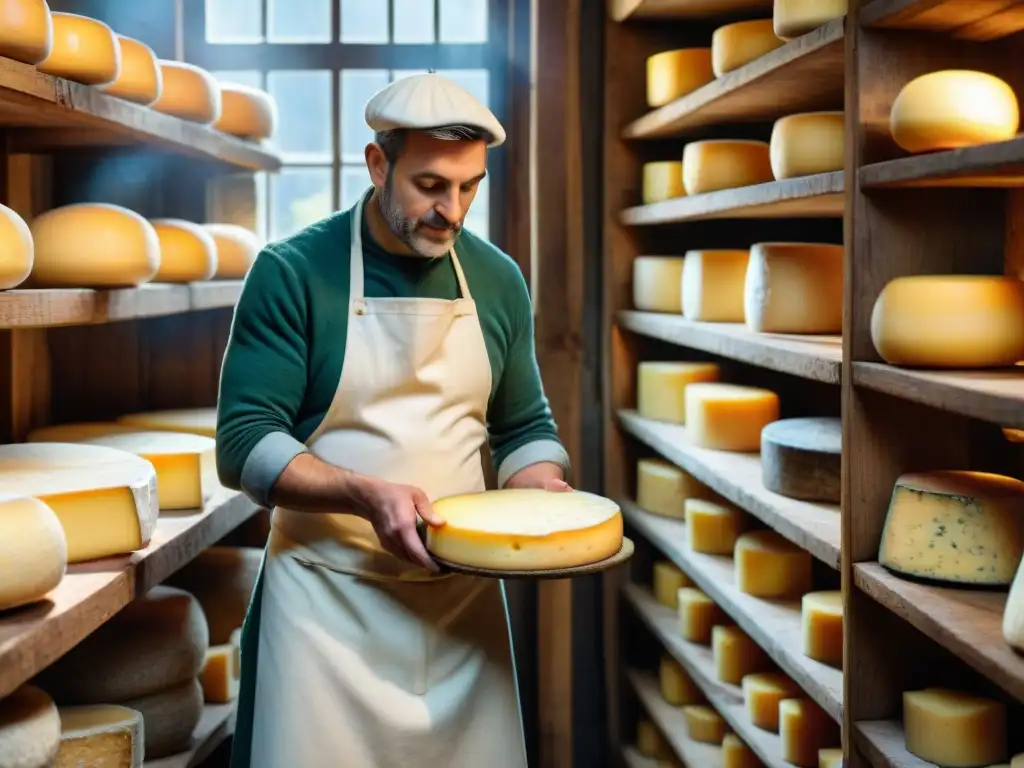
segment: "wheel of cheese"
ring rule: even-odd
[[[689,48],[666,51],[652,55],[647,60],[647,102],[650,107],[659,107],[685,95],[712,81],[715,77],[712,65],[712,52],[710,48]]]
[[[6,494],[0,494],[0,612],[41,600],[63,580],[67,564],[67,543],[59,519],[46,504],[32,497]]]
[[[768,142],[748,140],[715,140],[693,141],[685,145],[683,155],[683,186],[688,196],[774,181],[770,160],[770,148]]]
[[[844,246],[818,243],[758,243],[751,247],[744,287],[744,314],[747,327],[754,332],[801,334],[838,334],[842,328]]]
[[[203,692],[199,679],[193,679],[174,687],[146,696],[120,703],[139,712],[143,716],[144,752],[147,761],[156,760],[183,752],[189,747],[193,733],[200,720],[203,710]]]
[[[684,393],[685,422],[690,440],[695,446],[716,450],[743,452],[756,452],[760,445],[760,436],[764,427],[779,418],[779,398],[775,393],[765,389],[718,382],[708,383],[701,382],[689,384]]]
[[[680,313],[682,308],[681,289],[684,258],[678,257],[637,256],[633,264],[633,300],[636,310],[669,313]]]
[[[790,40],[810,32],[835,19],[845,16],[848,11],[848,0],[774,0],[773,9],[774,30],[777,36],[784,40]]]
[[[252,231],[238,225],[222,223],[203,224],[204,229],[212,236],[217,248],[217,268],[214,279],[241,279],[245,277],[262,247],[261,239]]]
[[[714,363],[669,361],[644,361],[638,364],[637,373],[637,410],[640,417],[684,425],[686,418],[685,391],[696,383],[717,381],[720,375],[720,367]]]
[[[216,272],[218,263],[218,251],[216,241],[201,225],[178,219],[158,219],[151,222],[156,232],[160,245],[160,266],[154,280],[158,282],[179,283],[208,280],[212,278]]]
[[[95,766],[99,768],[137,768],[142,766],[144,749],[143,720],[141,713],[120,705],[97,704],[59,708],[62,731],[60,749],[53,768],[80,768],[86,766]]]
[[[742,679],[741,684],[745,706],[752,723],[759,728],[774,733],[779,733],[779,705],[781,701],[799,696],[803,693],[798,684],[781,672],[760,672],[746,675]]]
[[[187,432],[215,438],[217,411],[216,407],[211,408],[196,408],[176,409],[126,414],[118,418],[118,423],[148,430],[162,430],[176,432]]]
[[[277,121],[277,110],[275,101],[268,93],[262,90],[238,84],[220,83],[222,107],[219,119],[214,124],[214,128],[227,134],[250,140],[261,140],[270,138],[274,133]]]
[[[555,492],[533,489],[505,489],[450,497],[434,502],[434,510],[447,522],[443,527],[428,527],[426,542],[428,550],[441,559],[467,566],[495,570],[548,570],[587,565],[607,559],[620,551],[623,537],[622,515],[617,504],[609,499],[581,491]]]
[[[757,19],[738,22],[722,26],[715,30],[712,36],[712,61],[714,74],[718,77],[741,67],[783,45],[784,41],[777,37],[774,32],[772,19]]]
[[[967,70],[943,70],[920,76],[906,84],[894,100],[890,114],[890,128],[893,139],[904,150],[914,153],[953,149],[1012,139],[1019,128],[1019,106],[1013,90],[1005,81],[987,73]]]
[[[685,196],[686,192],[683,185],[683,172],[682,163],[678,161],[656,161],[643,164],[642,170],[642,202],[646,205],[678,197]]]
[[[34,288],[112,288],[136,286],[149,281],[157,274],[160,263],[159,240],[152,226],[145,218],[130,210],[116,205],[97,203],[84,203],[65,206],[47,212],[33,220],[31,228],[35,249],[34,263],[29,280]]]
[[[907,751],[930,764],[942,766],[993,766],[998,763],[1004,763],[1008,757],[1006,706],[1001,701],[941,687],[903,692],[903,726]]]
[[[682,278],[682,311],[686,319],[695,321],[739,323],[744,321],[744,285],[749,257],[749,250],[737,250],[720,249],[688,251],[685,255]]]
[[[842,432],[840,419],[826,417],[785,419],[768,424],[761,433],[761,459],[763,484],[766,489],[784,496],[801,500],[839,503],[841,494],[840,476]]]
[[[169,578],[167,583],[194,595],[202,607],[207,621],[211,644],[222,645],[231,642],[231,636],[243,624],[262,564],[264,549],[255,547],[214,546],[206,549],[193,560]]]
[[[52,51],[53,43],[53,24],[50,10],[46,0],[5,0],[0,6],[0,56],[35,65],[46,59]]]
[[[159,98],[162,90],[162,75],[156,55],[150,47],[139,41],[122,35],[116,35],[121,57],[121,67],[119,75],[112,83],[101,87],[104,92],[113,96],[144,105],[150,105]]]
[[[775,122],[770,139],[770,157],[773,174],[776,180],[844,170],[844,113],[834,111],[796,114],[782,118]]]
[[[1024,359],[1024,282],[1012,277],[979,275],[919,275],[899,277],[889,282],[876,300],[871,317],[871,338],[878,353],[888,364],[937,368],[985,368],[1011,366]]]
[[[221,88],[217,80],[205,70],[187,63],[160,59],[158,63],[162,74],[162,90],[160,96],[151,106],[154,110],[192,122],[209,125],[219,120],[222,108]]]
[[[107,24],[95,19],[71,13],[52,12],[53,44],[49,57],[37,64],[37,69],[43,73],[88,85],[105,85],[113,82],[118,78],[122,66],[120,49],[114,32]]]
[[[60,746],[61,734],[61,723],[57,707],[48,694],[39,688],[31,685],[23,685],[12,693],[0,700],[0,766],[7,768],[49,768],[56,757]]]
[[[34,260],[34,247],[31,229],[21,216],[11,209],[0,204],[0,291],[16,287],[26,280],[30,275]]]

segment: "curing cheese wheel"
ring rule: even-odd
[[[639,752],[646,757],[654,759],[662,758],[667,759],[671,753],[671,749],[658,727],[648,720],[642,718],[637,725],[636,745]]]
[[[237,640],[239,636],[233,633],[231,642],[224,644],[211,646],[207,651],[205,661],[200,679],[204,694],[204,700],[209,703],[226,703],[238,698],[240,683],[240,650]]]
[[[824,710],[811,700],[804,698],[783,699],[779,704],[779,729],[782,747],[782,759],[788,763],[801,768],[819,768],[818,756],[821,749],[834,746],[841,743],[839,726]]]
[[[35,65],[46,59],[51,54],[53,43],[53,26],[51,13],[46,0],[5,0],[0,6],[0,56]]]
[[[810,554],[772,530],[759,530],[746,533],[738,538],[734,552],[736,584],[740,592],[763,598],[780,598],[800,596],[810,590],[812,571],[812,563]]]
[[[637,410],[640,417],[680,424],[686,423],[686,412],[684,395],[688,387],[700,382],[714,382],[719,378],[720,370],[717,364],[712,363],[644,361],[638,365],[637,384]]]
[[[100,88],[107,94],[144,105],[150,105],[159,98],[162,90],[162,76],[156,55],[150,47],[139,41],[122,35],[116,36],[121,58],[121,67],[118,77],[112,82]]]
[[[236,225],[223,223],[203,224],[204,229],[212,236],[217,248],[217,268],[215,274],[215,279],[241,279],[245,277],[255,260],[262,246],[259,237],[249,229]]]
[[[691,142],[685,145],[683,155],[683,186],[689,196],[774,181],[770,160],[770,148],[768,142],[748,140],[704,140]]]
[[[642,458],[637,462],[637,504],[652,513],[681,520],[685,519],[685,502],[690,498],[715,500],[717,494],[684,470],[664,460],[655,458]]]
[[[718,605],[703,591],[695,587],[684,587],[678,590],[677,602],[678,622],[680,634],[686,641],[707,645],[711,642],[712,627],[717,624],[723,624],[728,621],[726,615]]]
[[[201,225],[178,219],[158,219],[151,222],[156,232],[160,245],[160,267],[154,278],[157,282],[180,283],[208,280],[216,273],[218,261],[217,245],[213,238]]]
[[[181,62],[160,59],[158,63],[161,70],[162,88],[160,96],[151,106],[154,110],[192,122],[208,125],[219,119],[222,107],[220,86],[216,79],[206,71],[196,66]]]
[[[694,552],[723,555],[732,555],[737,538],[745,527],[745,517],[742,511],[727,503],[695,498],[687,498],[685,502],[685,515],[687,530],[687,537],[690,547]]]
[[[252,547],[233,547],[217,546],[208,548],[202,552],[192,561],[168,579],[168,583],[193,594],[203,607],[212,645],[230,644],[232,634],[243,624],[263,559],[263,549]]]
[[[765,426],[761,435],[762,482],[765,488],[775,493],[795,499],[839,503],[841,492],[840,476],[842,435],[841,420],[835,417],[782,419]]]
[[[536,489],[504,489],[449,497],[433,503],[434,509],[447,523],[441,527],[427,527],[426,547],[439,558],[466,566],[499,570],[544,570],[578,566],[603,561],[621,550],[623,525],[620,509],[612,500],[581,491],[557,493]]]
[[[766,389],[721,383],[700,383],[687,385],[684,396],[685,421],[690,438],[695,446],[717,450],[752,452],[759,450],[761,430],[779,417],[779,399],[776,394]]]
[[[920,275],[899,277],[889,282],[876,300],[871,317],[871,338],[880,356],[889,364],[938,368],[981,368],[1011,366],[1024,359],[1024,282],[1012,277],[980,275]]]
[[[779,702],[802,694],[800,687],[785,674],[776,672],[764,672],[745,675],[741,684],[745,705],[749,716],[754,725],[764,730],[777,733],[779,729]]]
[[[47,212],[33,220],[31,228],[35,246],[34,264],[29,280],[33,287],[50,288],[70,287],[91,288],[133,287],[149,281],[157,274],[160,260],[159,240],[151,224],[137,213],[116,205],[93,203],[67,205]]]
[[[784,40],[790,40],[810,32],[835,19],[847,15],[848,0],[774,0],[773,9],[773,21],[775,34]]]
[[[126,707],[139,711],[143,718],[144,748],[146,760],[155,760],[182,752],[189,747],[193,733],[200,720],[203,710],[203,690],[197,678],[150,695],[129,700],[123,703]]]
[[[843,286],[843,246],[817,243],[758,243],[751,247],[744,287],[744,313],[747,326],[751,331],[768,333],[817,334],[840,333],[842,328]]]
[[[775,35],[771,18],[737,22],[723,26],[715,30],[712,37],[712,61],[714,74],[718,77],[739,68],[781,46],[785,43]]]
[[[21,606],[43,599],[49,591],[57,587],[63,578],[67,564],[67,545],[61,524],[54,512],[44,503],[32,497],[0,494],[0,611]]]
[[[986,766],[1005,761],[1008,755],[1005,705],[995,700],[958,691],[940,688],[903,692],[903,725],[907,750],[921,759],[942,766]]]
[[[653,586],[656,599],[664,605],[673,609],[677,609],[678,601],[678,593],[681,588],[692,585],[689,579],[672,561],[661,560],[655,562],[653,568]]]
[[[689,48],[666,51],[650,56],[647,60],[647,102],[649,107],[659,107],[685,95],[710,82],[715,78],[712,63],[712,52],[710,48]]]
[[[663,655],[660,662],[659,671],[659,685],[662,698],[669,704],[673,706],[683,706],[703,703],[704,699],[703,693],[696,683],[675,659],[667,655]]]
[[[744,286],[749,256],[749,250],[722,250],[689,250],[685,255],[682,278],[682,310],[687,320],[706,322],[744,322]]]
[[[136,413],[124,415],[118,418],[119,423],[138,428],[149,430],[159,430],[177,432],[186,432],[211,437],[215,436],[217,416],[217,408],[203,408],[179,409]]]
[[[687,735],[692,741],[713,744],[721,744],[726,731],[726,722],[715,709],[706,705],[692,705],[681,708],[687,728]]]
[[[953,149],[1012,139],[1019,128],[1019,107],[1013,89],[1002,80],[986,73],[967,70],[944,70],[920,76],[904,86],[893,103],[890,115],[890,128],[894,141],[902,148],[911,153]]]
[[[810,658],[841,668],[843,660],[843,607],[841,590],[806,593],[802,598],[803,653]]]
[[[215,129],[227,134],[250,140],[259,140],[271,138],[275,130],[277,119],[277,110],[275,101],[266,91],[238,84],[220,83],[222,106],[220,117],[214,124]]]
[[[114,82],[119,76],[121,69],[121,53],[114,32],[107,24],[95,19],[71,13],[52,12],[53,44],[49,57],[37,64],[37,69],[43,73],[88,85],[102,85]]]
[[[59,711],[62,731],[60,749],[53,768],[141,768],[144,754],[143,719],[140,712],[118,705],[98,704],[73,707],[62,707]]]
[[[678,161],[657,161],[644,164],[642,170],[642,201],[645,205],[663,201],[686,195],[683,183],[682,163]]]
[[[0,700],[0,766],[7,768],[50,768],[60,746],[61,724],[57,708],[51,698],[42,690],[31,685],[24,685]]]
[[[679,313],[682,308],[682,293],[681,289],[684,259],[680,257],[637,256],[633,264],[633,298],[636,309],[644,311]]]
[[[712,649],[717,678],[723,682],[739,686],[744,676],[767,669],[771,666],[771,661],[763,649],[736,625],[718,625],[712,629]]]
[[[779,119],[774,124],[770,140],[770,158],[773,174],[776,180],[780,180],[816,174],[843,170],[845,140],[844,113],[834,111],[796,114]]]
[[[0,290],[14,288],[26,280],[31,272],[34,259],[34,248],[32,234],[28,225],[14,210],[0,204]]]
[[[763,764],[755,753],[734,733],[728,733],[723,737],[722,746],[722,768],[763,768]]]

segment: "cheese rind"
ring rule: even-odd
[[[684,393],[685,405],[685,422],[690,439],[698,447],[725,451],[754,452],[760,447],[760,435],[763,427],[779,418],[779,397],[767,389],[720,383],[695,383],[687,386]]]
[[[215,437],[217,417],[217,407],[206,408],[177,409],[158,411],[142,412],[123,415],[117,419],[118,423],[147,430],[157,430],[192,433],[210,437]]]
[[[220,115],[213,127],[221,132],[241,138],[256,141],[270,138],[274,133],[277,121],[277,109],[275,100],[265,91],[240,84],[230,83],[220,83],[222,107]]]
[[[63,529],[57,516],[46,504],[36,498],[0,493],[0,611],[11,609],[41,600],[63,580],[67,566],[67,545]]]
[[[647,102],[650,107],[660,107],[683,96],[712,81],[715,75],[712,64],[712,50],[708,48],[688,48],[661,52],[648,57],[646,64],[647,72]]]
[[[779,701],[779,729],[782,746],[782,759],[800,768],[817,768],[821,749],[834,746],[841,741],[839,727],[826,712],[811,700],[803,698],[792,698]]]
[[[664,655],[661,659],[659,670],[659,681],[662,698],[668,703],[674,706],[681,706],[699,704],[703,703],[704,699],[702,692],[695,682],[674,658]]]
[[[217,266],[214,279],[243,279],[249,271],[262,247],[260,239],[254,232],[238,225],[222,223],[209,223],[202,226],[213,237],[217,251]]]
[[[835,590],[806,593],[802,598],[803,653],[810,658],[838,667],[842,667],[843,657],[843,608],[841,591]]]
[[[754,752],[734,733],[728,733],[723,737],[722,746],[722,768],[763,768],[763,764]]]
[[[53,768],[142,768],[144,751],[143,718],[140,712],[118,705],[98,704],[75,707],[63,707],[59,710],[62,731],[60,749]]]
[[[199,555],[168,579],[168,584],[194,595],[201,605],[208,625],[210,642],[214,645],[232,644],[235,632],[243,625],[261,567],[265,549],[253,547],[212,546],[202,551]]]
[[[683,186],[688,196],[770,182],[774,179],[771,168],[769,143],[763,141],[714,139],[691,142],[685,145],[683,152]]]
[[[714,625],[724,623],[729,620],[726,615],[718,605],[703,591],[694,587],[683,587],[678,590],[678,617],[680,633],[683,638],[690,642],[707,645],[711,642],[712,629]]]
[[[691,581],[674,563],[664,560],[654,562],[653,571],[653,583],[655,597],[660,603],[675,610],[678,605],[678,594],[681,589],[691,585]]]
[[[844,170],[845,133],[843,112],[832,111],[794,114],[777,120],[773,127],[770,140],[770,158],[773,174],[776,180],[780,180]]]
[[[732,555],[737,537],[742,533],[744,525],[744,516],[742,511],[729,504],[688,497],[685,503],[685,514],[687,530],[687,539],[692,550],[699,553],[722,555]]]
[[[720,77],[782,46],[784,41],[775,36],[772,19],[758,19],[737,22],[717,28],[712,34],[712,65],[715,76]]]
[[[842,328],[843,246],[818,243],[779,243],[757,243],[751,247],[744,287],[744,314],[747,327],[752,331],[768,333],[818,334],[840,333]]]
[[[218,251],[216,241],[201,225],[178,219],[158,219],[151,222],[156,232],[159,241],[161,256],[159,269],[153,280],[159,282],[184,283],[211,279],[217,271],[218,263]]]
[[[685,502],[689,499],[701,499],[714,500],[719,499],[719,495],[684,470],[664,460],[657,458],[645,458],[638,460],[637,479],[637,504],[647,511],[666,517],[677,519],[685,519]]]
[[[810,590],[812,578],[812,561],[809,553],[772,530],[758,530],[743,534],[737,541],[734,553],[736,585],[740,592],[763,598],[779,598],[801,596]]]
[[[30,276],[34,260],[34,245],[30,227],[14,210],[0,204],[0,291],[17,287]]]
[[[641,417],[678,424],[686,423],[685,390],[699,382],[714,382],[718,380],[720,370],[718,364],[710,363],[645,361],[638,364],[637,383],[637,411]]]
[[[903,724],[907,750],[921,759],[949,768],[971,768],[975,766],[986,766],[1007,760],[1006,708],[1000,701],[942,688],[903,692]]]
[[[46,0],[11,0],[0,6],[0,56],[36,66],[50,55],[53,45],[53,26],[51,13]]]
[[[682,281],[684,258],[678,257],[637,256],[633,263],[633,302],[636,309],[643,311],[671,313],[680,313],[682,309]]]
[[[770,663],[768,656],[762,648],[737,626],[731,625],[719,625],[712,628],[712,649],[718,680],[738,686],[746,675],[762,671],[768,667]]]
[[[678,161],[652,161],[644,164],[642,168],[642,204],[647,205],[679,197],[685,196],[686,192],[683,185],[683,172],[682,163]]]
[[[744,321],[744,287],[749,257],[749,250],[691,250],[685,254],[682,275],[682,311],[686,319],[694,321],[738,323]]]
[[[139,41],[122,35],[115,35],[121,55],[121,66],[118,76],[113,82],[101,87],[104,92],[113,96],[144,105],[150,105],[160,97],[163,85],[162,74],[155,53],[150,47]]]
[[[61,725],[58,710],[50,696],[40,688],[26,684],[0,700],[0,766],[7,768],[50,768],[60,747]]]
[[[798,685],[785,674],[773,672],[747,674],[742,680],[741,685],[745,706],[753,724],[761,729],[775,733],[779,733],[779,702],[798,696],[802,693]]]
[[[121,53],[113,30],[104,22],[82,15],[60,12],[52,12],[53,44],[49,54],[44,60],[36,64],[38,70],[46,74],[63,78],[87,85],[104,85],[116,80],[121,70]]]
[[[198,679],[191,679],[181,684],[150,695],[123,702],[127,706],[140,712],[144,721],[145,756],[147,761],[154,760],[181,752],[188,748],[194,731],[200,720],[203,710],[203,691]]]
[[[210,73],[201,68],[184,62],[160,59],[158,63],[161,71],[162,89],[159,98],[150,105],[155,111],[174,116],[187,121],[208,125],[218,120],[222,108],[220,84]]]
[[[808,33],[835,19],[843,17],[847,14],[848,0],[774,0],[773,9],[773,20],[775,35],[784,40],[790,40]]]
[[[726,722],[714,708],[706,705],[692,705],[681,708],[686,724],[689,738],[696,742],[715,744],[721,744],[726,731]]]
[[[781,419],[768,425],[761,432],[761,451],[762,483],[767,490],[790,498],[839,504],[841,492],[841,458],[842,428],[840,419],[831,417]]]

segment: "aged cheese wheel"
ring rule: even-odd
[[[147,45],[137,40],[118,34],[116,38],[120,50],[121,66],[119,76],[112,82],[100,88],[107,94],[144,105],[152,104],[159,98],[162,90],[162,75],[155,52]]]
[[[192,122],[208,125],[213,123],[219,119],[222,107],[220,83],[208,72],[196,66],[182,62],[162,60],[158,61],[162,75],[162,90],[160,96],[151,106],[154,110]]]
[[[52,12],[53,44],[49,57],[37,64],[37,69],[43,73],[88,85],[102,85],[112,83],[118,78],[122,66],[120,49],[114,32],[107,24],[95,19],[71,13]]]
[[[43,61],[50,55],[53,45],[53,26],[51,13],[46,0],[4,0],[0,5],[0,56],[35,65]]]
[[[686,192],[683,186],[683,176],[682,163],[678,161],[656,161],[643,164],[642,171],[642,202],[646,205],[667,200],[678,197],[685,196]]]
[[[774,124],[770,140],[770,159],[774,178],[779,180],[843,170],[845,141],[844,113],[840,111],[795,114],[779,119]]]
[[[820,417],[816,418],[793,418],[776,421],[765,426],[761,434],[762,481],[765,488],[781,495],[801,500],[839,503],[841,494],[840,476],[842,435],[841,420],[837,418]]]
[[[142,768],[144,748],[143,721],[141,713],[120,705],[97,704],[59,708],[62,731],[60,750],[53,768]]]
[[[59,751],[61,736],[61,723],[57,707],[48,694],[33,685],[24,685],[0,700],[0,765],[4,768],[50,768]]]
[[[217,411],[216,407],[211,408],[197,408],[175,409],[127,414],[118,418],[118,422],[126,425],[147,430],[162,430],[176,432],[187,432],[215,438]]]
[[[841,744],[841,738],[839,726],[823,709],[809,698],[793,698],[779,701],[779,730],[782,747],[782,759],[788,763],[801,768],[819,768],[819,750]]]
[[[785,674],[777,672],[760,672],[746,675],[741,682],[745,705],[749,716],[754,725],[769,732],[778,733],[779,727],[779,705],[781,701],[799,696],[803,693],[799,686]]]
[[[57,587],[65,575],[67,563],[67,543],[59,520],[53,510],[37,498],[0,493],[0,611],[22,606],[43,599],[49,591]]]
[[[812,578],[812,559],[807,551],[785,539],[775,531],[766,529],[745,533],[737,539],[734,554],[736,585],[740,592],[763,598],[780,598],[801,596],[810,590]]]
[[[707,322],[744,322],[744,286],[750,250],[713,249],[688,251],[685,255],[682,276],[682,311],[687,320]]]
[[[640,417],[680,424],[686,423],[685,391],[688,387],[700,382],[710,382],[719,380],[720,367],[714,363],[669,361],[648,361],[639,362],[637,369],[637,410]]]
[[[764,427],[779,418],[779,396],[767,389],[716,382],[696,382],[686,386],[684,394],[685,422],[689,436],[694,445],[715,450],[746,452],[758,451],[760,443],[760,434]]]
[[[996,700],[963,692],[939,688],[903,692],[903,724],[907,751],[922,759],[940,766],[988,766],[1007,760],[1007,717],[1005,704]]]
[[[192,679],[173,687],[145,696],[120,703],[141,713],[144,723],[143,729],[145,746],[144,753],[147,761],[155,760],[182,752],[190,746],[193,732],[201,719],[203,708],[203,689],[198,679]]]
[[[238,84],[228,83],[220,83],[222,105],[220,117],[214,124],[214,128],[227,134],[250,140],[263,140],[271,137],[275,131],[277,119],[276,103],[268,93],[262,90]]]
[[[647,60],[647,102],[649,107],[659,107],[685,95],[710,82],[715,78],[712,63],[712,52],[710,48],[688,48],[666,51],[652,55]]]
[[[264,549],[255,547],[214,546],[203,551],[197,557],[168,579],[167,583],[194,595],[202,607],[208,626],[211,645],[221,645],[230,643],[232,634],[243,624],[261,567]]]
[[[695,742],[713,744],[721,744],[727,729],[726,722],[714,708],[706,705],[692,705],[681,708],[686,724],[688,737]]]
[[[715,30],[712,36],[712,54],[714,74],[718,77],[741,67],[783,45],[784,41],[777,37],[774,32],[772,19],[756,19],[724,25]]]
[[[639,752],[646,757],[654,759],[668,759],[673,753],[664,736],[655,724],[646,719],[640,719],[637,724],[636,746]]]
[[[680,257],[637,256],[633,264],[633,298],[635,309],[646,311],[672,313],[680,314],[682,307],[681,289],[684,259]]]
[[[770,145],[764,141],[715,139],[690,142],[685,145],[683,153],[683,187],[688,195],[694,195],[774,181],[770,160]]]
[[[803,654],[812,659],[841,668],[843,663],[844,627],[842,593],[838,590],[805,593],[802,598]]]
[[[252,231],[238,225],[223,223],[203,224],[204,229],[212,236],[217,248],[217,266],[215,279],[241,279],[245,277],[262,247],[259,237]]]
[[[837,18],[845,16],[848,10],[848,0],[774,0],[773,9],[774,32],[783,40],[790,40],[810,32]]]
[[[726,733],[722,742],[722,768],[763,768],[763,764],[755,752],[748,746],[734,733]]]
[[[712,628],[712,650],[717,677],[720,681],[739,686],[744,676],[771,668],[772,662],[763,649],[736,625],[718,625]]]
[[[744,314],[747,327],[752,331],[764,333],[816,334],[839,333],[842,329],[843,287],[843,246],[817,243],[757,243],[751,247],[744,287]]]
[[[178,219],[158,219],[151,222],[156,232],[160,245],[160,266],[154,280],[158,282],[184,283],[211,279],[217,271],[218,251],[216,241],[201,225]]]
[[[0,291],[16,287],[26,280],[31,272],[34,260],[34,246],[31,230],[26,222],[14,210],[0,204]]]

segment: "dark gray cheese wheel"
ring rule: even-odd
[[[839,503],[841,492],[841,422],[839,418],[820,417],[783,419],[769,424],[761,432],[761,454],[763,485],[769,490],[784,496],[800,500]]]

